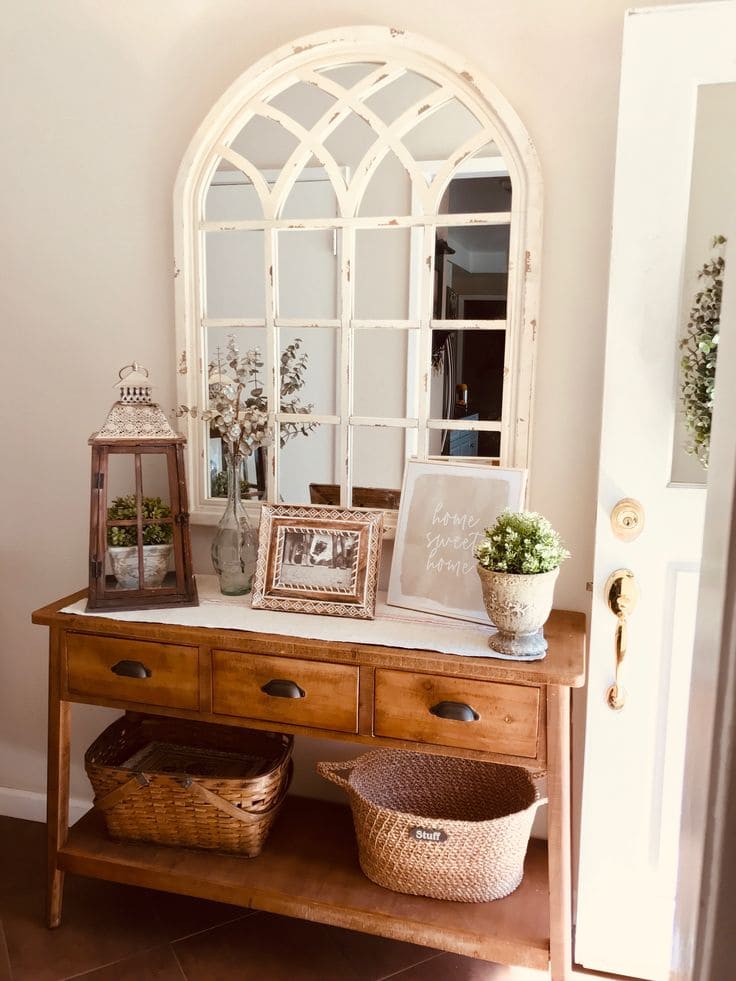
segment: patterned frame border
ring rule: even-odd
[[[252,608],[369,619],[374,617],[379,563],[381,551],[383,526],[383,512],[364,509],[345,509],[329,506],[266,505],[262,507],[259,534],[259,547],[251,602]],[[279,537],[281,532],[295,528],[321,530],[353,530],[359,533],[359,553],[353,576],[354,590],[348,598],[344,589],[329,590],[298,587],[293,590],[302,595],[284,596],[284,588],[275,587]]]

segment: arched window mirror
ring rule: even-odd
[[[232,335],[240,351],[258,347],[263,355],[263,381],[275,434],[273,445],[248,463],[252,497],[288,503],[334,503],[397,508],[406,457],[471,459],[509,466],[528,466],[541,226],[541,180],[536,156],[520,120],[494,87],[450,52],[422,38],[384,28],[366,27],[324,32],[293,43],[253,66],[217,103],[197,133],[183,160],[175,190],[178,396],[186,406],[207,406],[208,365],[216,364]],[[188,453],[193,519],[217,521],[222,508],[221,446],[203,422],[190,418]]]

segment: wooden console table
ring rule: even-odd
[[[502,963],[550,970],[554,981],[569,977],[571,962],[570,783],[570,688],[584,684],[584,615],[554,611],[545,629],[550,647],[545,661],[522,663],[363,644],[318,641],[254,632],[143,622],[59,612],[86,594],[81,592],[34,612],[33,622],[50,627],[48,766],[48,923],[52,928],[60,924],[64,872],[180,893],[318,921]],[[361,874],[349,807],[290,795],[260,857],[253,859],[108,839],[102,819],[93,809],[69,829],[69,767],[72,702],[354,742],[520,765],[547,775],[548,842],[531,841],[522,885],[506,899],[480,904],[455,903],[397,894],[376,885]],[[443,700],[472,705],[479,718],[467,722],[437,717],[428,710]],[[293,680],[306,694],[303,698],[273,697],[261,690],[273,678]],[[111,669],[122,660],[143,664],[142,678],[120,676]]]

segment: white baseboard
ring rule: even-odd
[[[0,787],[0,815],[39,822],[46,822],[46,795],[40,793]],[[70,823],[73,823],[91,808],[92,804],[91,800],[77,799],[71,799],[69,813]]]

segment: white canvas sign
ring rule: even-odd
[[[474,548],[505,507],[520,510],[524,497],[526,471],[471,464],[410,461],[406,465],[393,554],[388,594],[388,604],[484,623],[488,623],[474,556]]]

